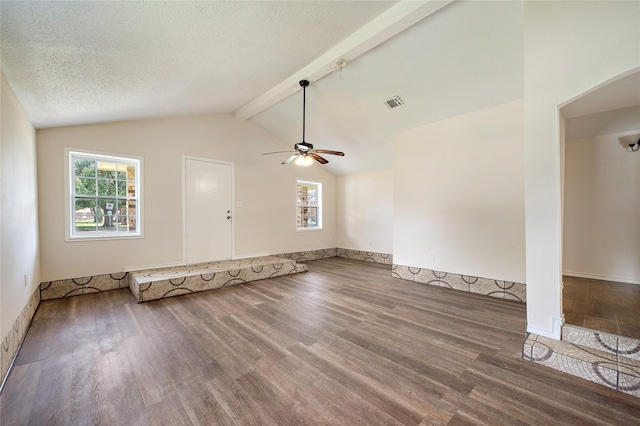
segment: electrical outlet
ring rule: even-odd
[[[27,275],[25,272],[24,277],[24,286],[26,287],[28,284]]]
[[[430,254],[429,255],[431,260],[435,260],[436,259],[436,255],[435,252],[430,252]]]
[[[373,241],[371,240],[369,240],[368,245],[371,247],[373,245]]]

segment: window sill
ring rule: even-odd
[[[123,240],[140,239],[144,238],[143,234],[129,235],[118,235],[113,234],[109,235],[94,235],[65,237],[65,242],[73,242],[94,241]]]
[[[322,231],[322,228],[298,228],[297,227],[296,232],[315,232]]]

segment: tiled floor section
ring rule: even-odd
[[[229,286],[257,280],[298,273],[307,271],[306,265],[297,263],[291,260],[273,256],[261,257],[190,265],[179,267],[156,269],[130,273],[130,289],[138,302],[154,300]]]
[[[636,357],[628,357],[620,351],[610,350],[600,350],[563,340],[559,341],[534,334],[529,334],[523,345],[523,358],[544,365],[635,396],[640,398],[640,361],[637,357],[637,345],[630,350],[635,353]],[[593,338],[596,342],[598,338],[594,335],[587,337],[589,330],[585,330],[585,333],[567,332],[573,333],[576,338],[581,335],[582,343],[586,343]],[[617,336],[600,336],[599,338],[607,341],[606,346],[610,348],[614,344],[618,347]]]
[[[569,325],[564,325],[562,331],[562,339],[563,341],[584,347],[618,355],[625,358],[629,358],[640,362],[640,340],[620,336]]]
[[[636,285],[564,276],[563,301],[565,324],[562,329],[562,340],[558,341],[531,334],[527,337],[523,349],[523,357],[537,363],[640,397],[640,336],[640,315],[638,311],[640,304],[640,286]]]
[[[640,339],[640,285],[564,276],[563,303],[565,322],[571,325],[636,339]]]

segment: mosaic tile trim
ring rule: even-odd
[[[457,274],[432,270],[423,268],[413,267],[393,264],[392,269],[392,276],[396,278],[437,286],[504,299],[514,300],[522,302],[526,302],[526,286],[525,284]]]
[[[105,291],[127,287],[129,282],[128,273],[124,272],[119,273],[105,274],[85,277],[44,282],[40,284],[41,300],[46,300],[67,297]]]
[[[273,256],[189,265],[182,267],[164,268],[130,273],[130,288],[137,301],[142,302],[215,289],[257,280],[298,273],[307,271],[307,265],[298,264],[291,260]]]
[[[562,328],[562,340],[566,342],[601,351],[618,355],[622,357],[640,361],[640,340],[615,335],[565,324]]]
[[[4,337],[0,346],[0,384],[4,383],[5,378],[8,374],[10,366],[26,334],[37,309],[41,301],[39,288],[36,288],[14,322],[9,332]]]
[[[130,273],[120,272],[115,273],[44,282],[40,284],[41,296],[42,300],[48,300],[122,288],[129,287],[136,300],[140,300],[139,287],[131,284]],[[333,248],[277,254],[275,257],[287,259],[296,262],[301,262],[334,257],[338,256],[338,250],[342,250],[342,257],[346,257],[359,260],[390,264],[392,256],[388,254]],[[181,290],[174,289],[176,293],[188,293],[186,287]],[[190,279],[186,286],[195,285],[194,279]],[[245,259],[241,259],[229,262],[241,262]],[[171,269],[163,268],[157,271]],[[199,265],[190,265],[194,267]]]
[[[529,334],[523,344],[523,359],[547,366],[555,369],[617,390],[640,398],[640,362],[629,358],[624,358],[615,353],[605,352],[586,347],[533,334]]]
[[[286,253],[277,254],[274,256],[281,258],[285,258],[291,260],[295,262],[303,262],[307,261],[323,259],[327,258],[336,257],[338,249],[334,248],[330,248],[328,249],[320,249],[316,250]]]
[[[372,252],[363,251],[348,249],[341,248],[337,248],[337,257],[347,258],[356,260],[375,263],[386,264],[390,265],[393,264],[393,258],[392,254]]]

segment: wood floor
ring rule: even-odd
[[[586,328],[636,339],[640,339],[640,285],[564,276],[563,301],[563,307],[566,323]]]
[[[100,424],[129,425],[163,424],[252,425],[429,425],[606,424],[629,425],[640,422],[640,399],[521,359],[526,317],[525,305],[391,278],[388,266],[335,258],[308,263],[309,272],[137,305],[126,289],[42,302],[0,399],[0,424],[67,425]]]

